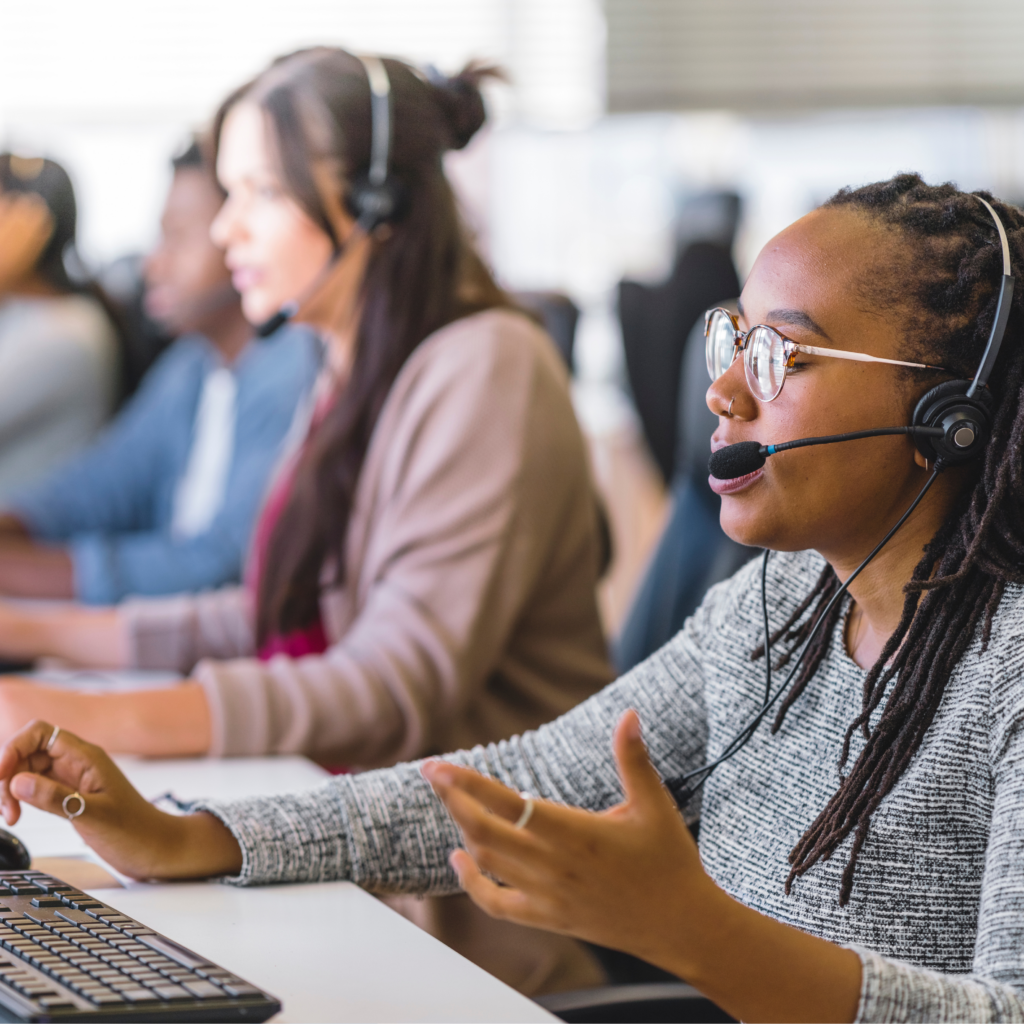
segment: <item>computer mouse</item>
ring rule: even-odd
[[[0,829],[0,870],[27,870],[31,864],[31,857],[27,848],[16,836],[6,830]]]

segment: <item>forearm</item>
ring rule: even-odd
[[[149,845],[151,849],[159,852],[146,877],[166,879],[204,878],[238,874],[242,867],[242,851],[234,836],[216,816],[203,812],[182,816],[168,816],[157,842]]]
[[[39,545],[23,535],[4,529],[4,520],[12,517],[0,517],[0,593],[15,597],[49,599],[70,599],[75,596],[73,563],[70,554],[63,547]]]
[[[859,1003],[861,984],[861,962],[856,953],[782,923],[746,907],[709,881],[694,891],[674,915],[673,936],[661,938],[639,954],[687,980],[737,1019],[764,1021],[854,1021]]]
[[[89,608],[77,606],[63,606],[55,608],[28,608],[4,605],[0,619],[0,654],[8,658],[31,660],[42,657],[55,657],[84,667],[114,669],[127,667],[129,660],[129,644],[128,631],[116,608]]]
[[[11,733],[35,719],[46,719],[111,752],[153,757],[201,756],[207,753],[210,746],[210,717],[205,695],[198,683],[188,682],[161,689],[110,693],[90,693],[64,690],[26,682],[16,681],[0,685],[0,705],[6,730]]]

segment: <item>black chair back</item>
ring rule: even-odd
[[[679,981],[673,981],[589,989],[554,994],[538,998],[537,1002],[564,1021],[591,1024],[647,1024],[651,1022],[673,1022],[677,1024],[733,1022],[733,1018],[691,986]]]

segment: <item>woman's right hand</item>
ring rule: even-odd
[[[238,873],[243,862],[240,847],[229,830],[213,814],[201,813],[179,816],[160,811],[136,791],[111,758],[100,748],[61,729],[47,751],[55,727],[38,719],[17,732],[0,750],[0,812],[11,827],[20,819],[21,802],[63,817],[63,800],[77,793],[84,802],[84,811],[71,821],[79,835],[105,861],[126,876],[141,879],[195,878]],[[69,802],[71,812],[77,808],[77,799]]]
[[[0,292],[16,284],[33,270],[53,233],[54,227],[53,217],[45,202],[36,194],[29,192],[19,193],[13,192],[0,195]]]

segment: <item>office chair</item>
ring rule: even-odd
[[[672,981],[616,986],[559,993],[536,998],[537,1002],[563,1021],[591,1024],[653,1024],[657,1022],[672,1022],[676,1024],[732,1022],[733,1018],[691,986],[676,979]]]
[[[551,291],[525,291],[513,293],[513,298],[523,309],[537,317],[554,341],[568,368],[572,373],[575,336],[580,312],[575,303],[563,293]]]
[[[104,266],[97,275],[98,282],[117,311],[120,321],[120,363],[121,385],[118,398],[121,404],[136,390],[145,373],[171,340],[146,314],[143,303],[144,287],[142,268],[144,258],[140,255],[128,255],[119,258]]]
[[[692,198],[681,210],[677,231],[678,239],[677,256],[670,277],[662,284],[650,286],[626,280],[619,284],[618,307],[628,379],[647,443],[666,482],[671,480],[676,463],[676,446],[679,400],[677,384],[689,331],[708,308],[740,292],[740,286],[730,252],[739,218],[739,197],[732,193],[706,193]]]

